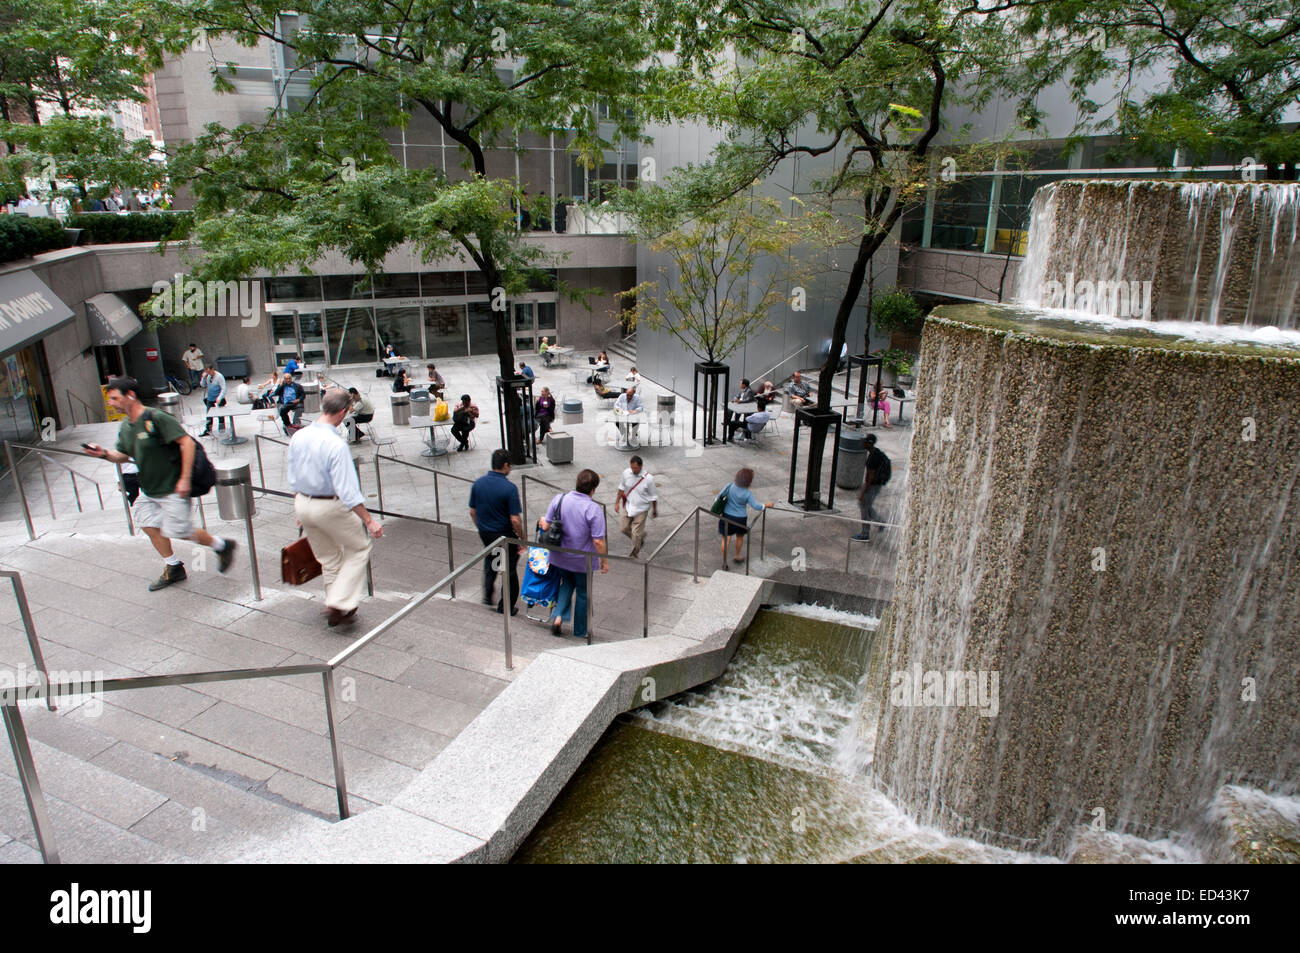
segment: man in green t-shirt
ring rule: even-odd
[[[88,455],[117,463],[134,462],[139,471],[140,494],[132,508],[134,523],[143,530],[166,563],[162,575],[147,588],[156,591],[187,578],[184,564],[174,552],[171,539],[190,539],[217,552],[219,571],[223,573],[230,567],[236,546],[235,540],[214,538],[206,530],[194,528],[192,522],[191,477],[196,444],[173,417],[163,412],[146,408],[137,395],[137,383],[132,378],[110,378],[106,388],[108,402],[116,410],[126,415],[120,426],[115,450],[109,450],[94,444],[83,445]]]

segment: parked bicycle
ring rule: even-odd
[[[169,373],[165,373],[165,379],[170,388],[175,392],[183,396],[191,393],[192,387],[188,379],[188,374],[182,377],[178,377]]]

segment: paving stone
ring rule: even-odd
[[[74,711],[61,708],[55,712],[50,712],[41,705],[29,710],[25,708],[22,713],[26,729],[30,739],[37,740],[88,761],[116,743],[115,739],[95,728],[96,718],[87,717],[83,710],[87,706],[78,706]]]
[[[110,627],[98,625],[56,609],[43,609],[33,614],[33,621],[42,644],[60,644],[94,655],[113,663],[118,668],[142,670],[176,653],[175,647],[154,641],[138,633],[132,635]]]
[[[362,708],[353,712],[339,724],[339,738],[348,746],[358,748],[385,759],[416,769],[423,769],[451,740],[451,736],[423,730]]]
[[[338,817],[337,799],[332,777],[327,785],[287,770],[279,770],[259,788],[265,792],[283,798],[290,803],[299,805],[301,809],[310,811],[318,818],[328,823],[337,823]],[[378,806],[349,788],[348,804],[351,815],[355,816]]]
[[[426,658],[419,658],[398,677],[397,681],[417,689],[453,699],[475,707],[486,707],[510,682],[494,677],[466,668]]]
[[[207,863],[220,863],[231,859],[248,850],[264,846],[266,841],[260,836],[227,824],[220,819],[208,816],[206,811],[169,800],[130,827],[131,832],[172,850],[198,862]]]
[[[275,773],[277,767],[265,761],[245,754],[192,733],[162,724],[107,702],[98,727],[115,737],[148,751],[191,765],[198,765],[246,778],[250,787],[265,780]]]
[[[163,802],[164,797],[85,760],[33,739],[31,744],[33,760],[42,789],[47,798],[58,798],[120,827],[128,827]],[[11,759],[0,759],[0,770],[15,780],[18,774]]]
[[[482,860],[483,843],[463,834],[396,808],[381,807],[338,823],[334,829],[267,845],[242,856],[239,861],[250,863],[441,863],[465,859]]]
[[[38,850],[17,840],[11,840],[0,847],[0,865],[7,864],[40,864],[44,861]]]

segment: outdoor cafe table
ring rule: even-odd
[[[209,419],[218,418],[230,418],[230,434],[226,437],[222,438],[220,442],[226,445],[239,445],[247,442],[247,438],[237,436],[235,432],[235,417],[247,417],[251,415],[252,409],[251,405],[229,404],[225,407],[213,407],[207,410],[205,417]]]
[[[573,347],[557,345],[550,345],[543,356],[545,364],[553,364],[557,366],[567,365],[569,356],[575,351]]]
[[[757,402],[740,402],[732,401],[727,403],[727,409],[729,414],[733,414],[746,419],[752,414],[758,412]],[[731,442],[730,437],[732,430],[724,425],[724,443]]]
[[[613,412],[613,418],[618,428],[619,437],[615,448],[623,450],[640,448],[640,423],[647,418],[644,409],[630,412],[615,408]]]
[[[450,446],[450,439],[445,436],[452,425],[452,420],[435,421],[431,417],[412,417],[410,423],[411,429],[428,429],[427,449],[421,451],[421,455],[427,457],[433,457],[447,454]],[[439,430],[445,434],[441,443],[438,438]]]

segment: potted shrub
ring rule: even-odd
[[[874,356],[882,358],[882,385],[892,387],[899,383],[901,377],[910,377],[912,366],[910,353],[893,347],[875,352]]]

